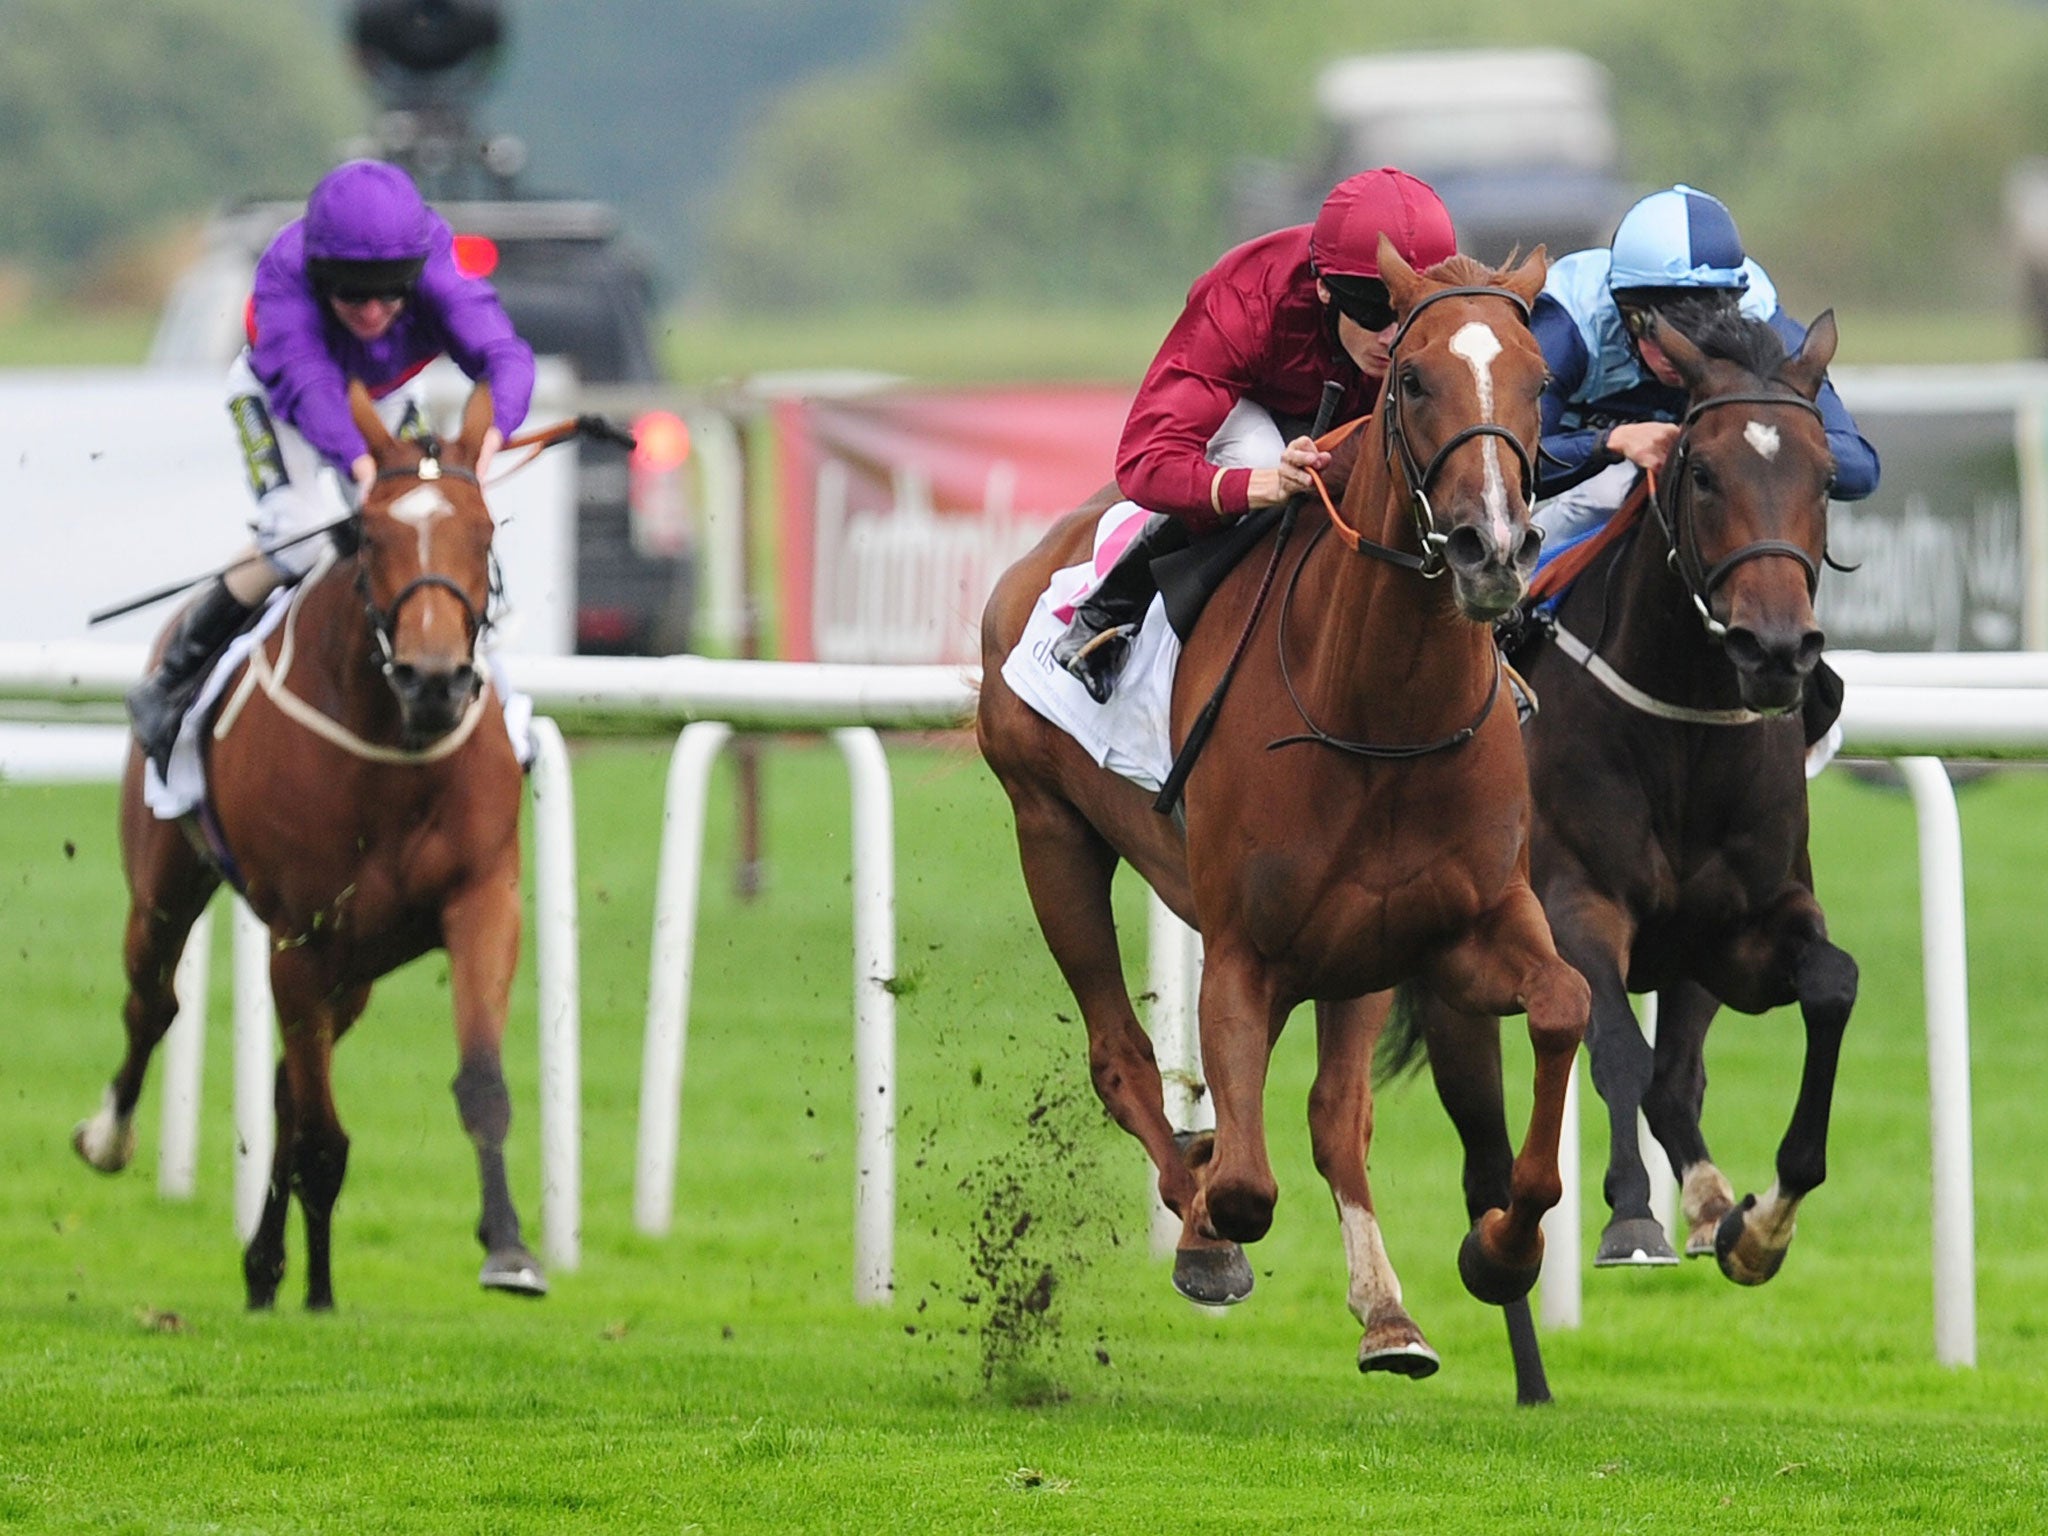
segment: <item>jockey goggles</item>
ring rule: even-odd
[[[1351,275],[1322,275],[1320,279],[1330,292],[1332,304],[1339,312],[1370,333],[1378,333],[1393,325],[1397,317],[1386,283],[1376,278]]]
[[[412,296],[423,266],[423,260],[355,261],[315,258],[307,262],[308,274],[317,290],[327,298],[350,305],[374,301],[397,302]]]

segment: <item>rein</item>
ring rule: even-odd
[[[1434,302],[1457,297],[1496,297],[1512,303],[1526,326],[1531,308],[1519,294],[1501,287],[1477,285],[1442,288],[1420,300],[1402,321],[1389,348],[1389,363],[1380,411],[1388,470],[1400,469],[1423,554],[1419,555],[1374,541],[1344,520],[1320,476],[1309,472],[1338,540],[1348,549],[1433,580],[1446,569],[1443,549],[1448,537],[1438,531],[1427,489],[1452,453],[1468,441],[1495,436],[1510,444],[1520,465],[1525,505],[1533,500],[1537,474],[1530,451],[1510,430],[1494,422],[1473,423],[1457,431],[1438,448],[1425,466],[1419,465],[1407,436],[1399,402],[1399,350],[1415,320]],[[1325,529],[1320,528],[1289,577],[1276,624],[1276,647],[1283,686],[1306,731],[1269,742],[1268,751],[1296,744],[1313,744],[1369,760],[1406,761],[1459,747],[1472,739],[1492,712],[1499,693],[1502,667],[1497,648],[1489,690],[1471,722],[1434,742],[1383,745],[1334,737],[1312,720],[1293,683],[1287,663],[1285,640],[1287,616],[1303,569]]]

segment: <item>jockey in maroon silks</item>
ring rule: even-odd
[[[1383,167],[1348,177],[1328,195],[1314,223],[1269,233],[1228,251],[1192,285],[1184,310],[1167,335],[1134,400],[1119,446],[1115,480],[1124,497],[1155,515],[1077,612],[1052,654],[1100,702],[1107,700],[1157,588],[1150,564],[1253,509],[1279,504],[1311,488],[1310,474],[1330,461],[1305,434],[1327,381],[1341,385],[1340,421],[1368,414],[1385,373],[1397,321],[1377,264],[1381,234],[1418,271],[1455,254],[1453,221],[1432,188],[1402,171]]]
[[[158,669],[128,693],[127,704],[137,738],[159,765],[167,755],[181,715],[208,663],[274,587],[307,574],[328,541],[311,536],[343,514],[375,472],[347,400],[350,380],[366,385],[387,425],[400,434],[424,424],[416,378],[432,361],[447,354],[469,378],[491,386],[495,422],[476,467],[483,475],[495,450],[525,417],[534,384],[533,353],[515,332],[491,284],[458,270],[449,225],[427,205],[401,167],[358,159],[329,171],[310,193],[306,214],[282,228],[258,261],[248,316],[249,343],[230,370],[227,403],[255,503],[255,544],[191,604],[168,636]]]

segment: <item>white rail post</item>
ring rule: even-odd
[[[196,1187],[196,1170],[213,924],[211,909],[202,912],[189,933],[173,980],[179,1009],[163,1043],[162,1115],[158,1191],[165,1198],[190,1199]]]
[[[885,1303],[892,1299],[895,1201],[895,1140],[896,976],[892,790],[886,756],[874,729],[848,726],[831,732],[849,768],[852,793],[852,831],[855,1108],[855,1230],[854,1297],[860,1303]]]
[[[1541,1271],[1540,1318],[1545,1327],[1557,1329],[1579,1328],[1582,1320],[1580,1077],[1576,1052],[1568,1079],[1559,1143],[1558,1164],[1562,1185],[1561,1199],[1542,1219],[1545,1244]]]
[[[642,1074],[634,1211],[636,1228],[650,1235],[664,1235],[672,1225],[680,1107],[686,1047],[686,1024],[698,907],[706,801],[712,762],[733,731],[723,722],[698,721],[683,728],[673,752],[666,786]]]
[[[1673,1247],[1682,1253],[1686,1234],[1677,1230],[1675,1223],[1678,1204],[1678,1184],[1666,1153],[1649,1128],[1647,1117],[1639,1110],[1637,1118],[1638,1153],[1646,1172],[1649,1188],[1648,1201],[1651,1213],[1663,1228]],[[1658,1028],[1658,1001],[1656,993],[1644,993],[1635,1001],[1639,1026],[1654,1058]]]
[[[580,1000],[579,929],[573,793],[568,754],[556,722],[537,715],[530,724],[535,754],[530,773],[535,822],[534,906],[537,931],[538,1026],[543,1249],[549,1265],[570,1272],[580,1267],[581,1136],[580,1131]]]
[[[234,1115],[236,1131],[234,1194],[235,1228],[245,1245],[254,1236],[267,1195],[275,1138],[275,1088],[276,1056],[274,1013],[269,984],[270,935],[267,928],[239,898],[233,902],[234,922],[233,963],[234,993]]]
[[[1960,820],[1952,786],[1939,758],[1903,757],[1897,764],[1911,793],[1918,817],[1933,1184],[1932,1230],[1936,1358],[1943,1365],[1976,1365],[1973,1180],[1967,972]]]

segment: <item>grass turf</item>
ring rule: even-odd
[[[662,752],[612,742],[577,754],[584,992],[584,1265],[537,1305],[477,1293],[474,1166],[454,1109],[445,967],[434,957],[387,981],[337,1058],[337,1095],[355,1146],[336,1226],[337,1315],[306,1316],[291,1272],[275,1315],[245,1315],[229,1209],[228,965],[216,955],[199,1196],[157,1199],[153,1086],[135,1167],[109,1180],[77,1163],[65,1136],[96,1100],[118,1053],[120,892],[111,789],[0,786],[0,992],[14,1005],[0,1066],[0,1527],[26,1531],[1097,1531],[1381,1529],[1736,1532],[2034,1530],[2047,1492],[2048,1339],[2033,1307],[2048,1276],[2048,1201],[2031,1169],[2048,1048],[2032,1025],[2048,969],[2039,941],[2038,871],[2048,864],[2048,776],[2011,771],[1963,791],[1972,966],[1980,1367],[1950,1371],[1932,1363],[1927,1106],[1911,810],[1903,795],[1831,774],[1815,792],[1815,859],[1836,936],[1864,966],[1836,1102],[1829,1183],[1808,1202],[1784,1273],[1750,1292],[1696,1262],[1674,1272],[1588,1272],[1584,1328],[1545,1337],[1556,1406],[1516,1411],[1499,1319],[1458,1287],[1455,1143],[1425,1084],[1383,1094],[1371,1170],[1394,1261],[1446,1368],[1426,1384],[1356,1376],[1339,1241],[1302,1127],[1313,1032],[1299,1019],[1277,1049],[1268,1109],[1282,1203],[1249,1304],[1221,1317],[1178,1302],[1147,1245],[1142,1155],[1105,1121],[1086,1086],[1080,1026],[1029,918],[1000,792],[959,747],[897,749],[899,1074],[897,1300],[881,1309],[853,1305],[848,804],[836,752],[790,742],[767,758],[765,894],[744,904],[713,880],[700,921],[675,1232],[657,1241],[631,1227],[631,1182]],[[1723,1018],[1709,1046],[1708,1134],[1738,1189],[1761,1187],[1794,1092],[1799,1026],[1784,1014]],[[531,975],[521,983],[506,1054],[516,1107],[510,1171],[533,1238],[539,1237]],[[1588,1102],[1586,1246],[1599,1222],[1600,1125]],[[712,816],[713,870],[728,849],[729,780]],[[1509,1025],[1511,1081],[1526,1085],[1528,1052]],[[1138,891],[1122,890],[1124,932],[1143,934]]]

